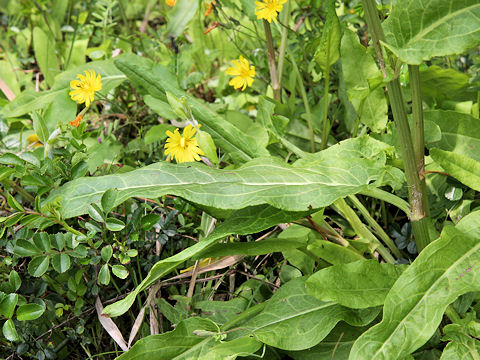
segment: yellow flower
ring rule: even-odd
[[[26,139],[28,146],[38,147],[42,147],[43,145],[39,140],[38,135],[36,134],[31,134],[33,135],[29,135]]]
[[[170,131],[165,131],[168,137],[167,141],[165,145],[165,154],[169,154],[176,159],[177,163],[199,161],[201,160],[199,155],[204,155],[203,151],[198,147],[197,141],[194,137],[196,130],[192,125],[187,125],[184,129],[182,137],[179,132],[179,128],[175,129],[174,134]]]
[[[166,4],[171,7],[172,7],[176,4],[176,0],[166,0]]]
[[[249,61],[240,56],[238,60],[233,60],[234,67],[230,67],[225,71],[229,75],[236,76],[230,80],[229,85],[233,86],[236,90],[237,89],[241,88],[242,92],[247,86],[251,86],[253,82],[255,74],[255,66],[250,66]]]
[[[278,13],[282,10],[283,6],[288,0],[263,0],[261,1],[255,1],[256,8],[255,9],[255,14],[257,17],[257,19],[264,19],[271,23],[272,19],[277,23],[277,17]]]
[[[81,80],[73,80],[70,82],[70,86],[73,90],[69,92],[70,97],[75,101],[80,104],[84,102],[87,108],[94,100],[94,95],[96,91],[100,91],[102,89],[101,74],[96,75],[94,71],[90,70],[91,71],[84,71],[86,75],[78,74],[77,77]]]

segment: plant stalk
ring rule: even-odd
[[[327,148],[328,136],[329,133],[328,122],[329,92],[330,71],[330,67],[327,63],[327,67],[325,71],[325,79],[323,102],[322,125],[321,146],[322,151]],[[329,46],[327,46],[327,59],[329,59]]]
[[[270,24],[265,20],[263,20],[267,45],[268,56],[271,82],[272,87],[273,91],[274,99],[281,102],[281,94],[278,80],[277,76],[276,65],[276,60],[272,34]]]
[[[397,127],[401,152],[401,156],[404,162],[406,178],[411,208],[410,219],[417,246],[418,252],[422,251],[430,242],[425,211],[425,200],[416,164],[413,144],[404,101],[399,80],[397,78],[387,83],[387,88],[393,115]],[[380,41],[385,41],[385,37],[380,22],[375,0],[362,0],[367,25],[371,34],[374,47],[378,57],[381,70],[386,78],[385,63],[380,45]]]
[[[281,89],[283,69],[285,54],[285,52],[287,41],[288,30],[287,25],[289,14],[289,8],[290,2],[289,4],[288,0],[283,11],[283,16],[282,20],[284,25],[282,30],[281,31],[281,41],[279,50],[278,67],[278,78],[278,83],[279,89]]]

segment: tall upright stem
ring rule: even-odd
[[[279,49],[278,68],[277,67],[278,73],[277,75],[278,79],[278,83],[279,89],[281,89],[283,69],[284,62],[285,56],[285,50],[286,48],[288,31],[287,24],[289,16],[289,7],[290,3],[288,2],[287,2],[283,11],[283,16],[282,20],[284,25],[282,30],[281,33],[282,33],[280,47]]]
[[[263,20],[267,45],[268,56],[269,66],[270,71],[271,83],[273,91],[274,99],[279,101],[281,100],[280,93],[280,89],[276,69],[276,60],[272,34],[270,24],[265,20]]]
[[[327,148],[328,136],[329,132],[328,125],[328,121],[329,93],[329,83],[330,67],[327,63],[327,67],[325,73],[325,80],[323,102],[322,126],[321,149],[323,150]],[[329,46],[327,46],[327,53],[328,53]],[[329,59],[329,55],[327,54],[327,59]]]
[[[398,132],[401,154],[404,162],[407,185],[411,210],[410,219],[417,246],[419,252],[428,245],[430,241],[427,226],[425,208],[425,200],[416,164],[413,144],[404,101],[399,80],[397,78],[387,83],[387,87],[393,115]],[[367,25],[371,34],[374,48],[378,57],[381,69],[386,78],[385,64],[380,45],[380,41],[385,41],[385,37],[381,25],[375,0],[362,0]]]

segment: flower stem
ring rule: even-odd
[[[323,150],[327,148],[328,136],[329,132],[328,125],[328,118],[329,96],[330,67],[327,62],[327,66],[325,72],[325,80],[323,100],[324,100],[323,104],[322,123],[321,148]],[[329,46],[327,46],[327,59],[329,59]]]
[[[387,87],[393,115],[397,128],[398,132],[401,154],[404,163],[411,210],[410,219],[417,246],[419,252],[425,248],[430,242],[425,211],[425,195],[422,190],[415,160],[415,156],[411,134],[399,79],[397,78],[387,83]],[[385,37],[380,22],[375,0],[362,0],[367,25],[370,31],[376,53],[378,57],[382,72],[386,78],[385,63],[380,45],[380,41],[385,41]]]
[[[287,24],[289,13],[289,2],[287,2],[283,11],[283,16],[282,20],[284,25],[282,30],[281,41],[279,50],[278,67],[278,84],[280,90],[281,88],[283,70],[283,67],[285,55],[285,51],[287,40],[288,31]]]
[[[281,94],[278,80],[277,76],[276,65],[276,60],[272,34],[270,24],[265,20],[263,20],[264,26],[267,45],[268,56],[270,73],[271,80],[271,84],[273,91],[274,99],[281,102]]]

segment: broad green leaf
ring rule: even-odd
[[[50,251],[51,247],[50,239],[49,235],[45,232],[42,232],[34,234],[33,239],[34,244],[41,250],[44,252],[46,252]]]
[[[468,92],[469,81],[470,77],[466,74],[451,68],[443,68],[436,65],[432,65],[425,69],[420,69],[420,75],[422,95],[427,101],[433,98],[440,102],[449,99],[467,100],[471,97],[473,92]]]
[[[12,319],[8,319],[3,325],[2,330],[4,336],[7,340],[12,342],[20,340],[19,339],[19,337]]]
[[[39,27],[35,27],[33,30],[33,43],[35,55],[36,60],[45,79],[47,83],[50,87],[53,85],[55,76],[56,76],[59,70],[58,67],[58,60],[55,51],[55,43],[50,33],[48,35]]]
[[[101,202],[102,208],[105,213],[107,214],[113,209],[117,197],[117,193],[116,189],[109,189],[102,195]]]
[[[405,265],[394,265],[386,263],[380,263],[375,260],[362,260],[345,264],[335,265],[318,271],[307,279],[306,283],[307,287],[307,292],[318,299],[324,301],[333,301],[341,305],[351,308],[365,308],[383,305],[386,296],[392,286],[406,267]]]
[[[52,100],[54,100],[46,108],[44,114],[44,122],[50,134],[59,126],[66,126],[69,121],[73,121],[75,119],[77,110],[77,103],[72,100],[69,95],[70,88],[68,87],[57,93],[55,95]]]
[[[274,252],[280,252],[291,249],[294,249],[305,246],[305,243],[297,239],[277,238],[268,238],[264,240],[256,242],[238,242],[223,244],[216,244],[203,254],[204,257],[217,257],[235,255],[247,255],[249,256],[262,255]]]
[[[146,145],[151,144],[158,141],[161,141],[167,138],[166,131],[168,130],[174,132],[174,131],[176,127],[172,125],[166,124],[158,124],[160,125],[155,125],[150,128],[145,134],[144,141]]]
[[[125,223],[122,221],[118,219],[112,217],[108,217],[110,218],[107,218],[105,224],[108,230],[109,229],[111,231],[120,231],[125,227]]]
[[[14,270],[11,270],[10,274],[9,275],[9,283],[11,290],[11,292],[16,292],[20,287],[22,282],[20,277],[18,273]]]
[[[238,162],[244,162],[256,157],[268,155],[268,151],[264,148],[259,147],[254,138],[245,134],[225,120],[225,119],[199,100],[189,95],[178,87],[176,78],[166,67],[135,55],[130,54],[120,59],[115,60],[115,65],[128,76],[129,79],[137,85],[143,87],[153,96],[165,101],[165,92],[167,91],[177,98],[186,97],[187,102],[191,108],[193,115],[202,126],[202,130],[210,133],[216,145],[223,149]]]
[[[43,306],[39,304],[33,303],[29,303],[31,304],[26,304],[19,306],[16,312],[17,318],[17,320],[21,321],[34,320],[40,317],[45,311],[45,306]]]
[[[477,191],[480,191],[480,162],[468,157],[455,153],[434,148],[430,150],[430,155],[447,173],[466,185]]]
[[[324,260],[332,264],[344,264],[358,261],[359,260],[364,260],[364,257],[354,248],[352,246],[346,247],[327,241],[319,239],[312,243],[307,246],[307,250]]]
[[[156,113],[162,117],[168,120],[176,120],[178,117],[172,109],[171,105],[168,103],[154,97],[150,95],[146,95],[144,98],[145,104],[149,107]],[[160,124],[164,126],[168,126],[170,125],[164,124]]]
[[[109,264],[103,264],[98,274],[98,277],[97,282],[102,285],[108,285],[110,282],[110,271],[108,265]]]
[[[194,334],[194,331],[199,330],[214,332],[218,332],[218,326],[211,320],[195,317],[180,322],[173,331],[158,335],[150,335],[136,342],[132,348],[127,352],[118,357],[117,360],[143,360],[147,358],[167,360],[171,359],[180,360],[197,360],[211,348],[216,342],[211,336],[207,337],[201,337]]]
[[[134,302],[137,294],[179,266],[184,262],[195,256],[199,257],[219,240],[231,234],[249,234],[264,230],[276,224],[295,221],[309,213],[305,212],[288,212],[279,210],[269,206],[256,206],[246,208],[232,213],[228,219],[217,227],[210,235],[201,241],[177,254],[169,258],[160,261],[155,264],[141,284],[134,289],[126,298],[105,307],[103,313],[113,316],[119,316],[126,312]]]
[[[198,314],[202,317],[208,318],[220,325],[226,324],[236,316],[241,313],[245,311],[250,300],[245,297],[243,297],[241,293],[239,296],[228,301],[217,301],[207,300],[195,302],[193,306]]]
[[[102,260],[106,263],[109,261],[113,254],[113,249],[111,245],[106,245],[108,246],[104,246],[101,250],[101,254]]]
[[[262,204],[268,204],[278,208],[290,211],[303,211],[327,206],[339,198],[366,190],[370,188],[390,183],[390,167],[385,165],[387,151],[392,151],[389,146],[366,136],[344,141],[316,154],[312,154],[290,165],[277,158],[257,158],[236,169],[219,170],[197,163],[173,164],[165,162],[158,163],[126,173],[92,178],[84,178],[76,179],[52,191],[46,202],[61,198],[61,212],[64,219],[85,214],[89,204],[99,202],[102,195],[106,190],[114,187],[118,190],[116,206],[132,196],[154,198],[169,194],[179,196],[199,205],[229,210]]]
[[[32,112],[33,127],[36,134],[37,134],[38,138],[42,143],[46,143],[48,139],[49,135],[49,131],[47,127],[43,116],[36,112]]]
[[[96,221],[100,223],[103,223],[104,221],[104,216],[102,211],[98,205],[96,204],[90,204],[88,207],[88,213],[91,218]],[[105,191],[104,195],[106,193]]]
[[[70,256],[64,253],[57,253],[59,254],[55,254],[52,258],[52,266],[58,273],[62,273],[66,271],[70,268],[71,264],[71,261]]]
[[[10,293],[12,294],[7,294],[0,302],[0,315],[1,315],[6,318],[11,318],[13,315],[16,306],[18,301],[18,295],[14,293]]]
[[[269,345],[286,350],[301,350],[309,348],[317,344],[324,339],[339,321],[343,320],[354,326],[361,326],[370,323],[378,314],[379,308],[357,310],[349,309],[332,302],[323,302],[307,294],[305,284],[305,278],[297,278],[287,283],[277,290],[260,313],[240,326],[249,330],[257,340]]]
[[[213,140],[210,134],[207,132],[200,130],[198,130],[196,134],[196,138],[198,145],[208,159],[214,164],[218,164],[218,161],[217,150]]]
[[[479,119],[467,114],[460,113],[453,111],[434,110],[424,112],[424,117],[426,121],[431,121],[438,125],[441,131],[441,139],[437,142],[429,144],[430,148],[434,147],[446,151],[451,151],[454,153],[466,156],[480,162],[480,132]]]
[[[241,338],[226,342],[223,342],[213,347],[207,352],[198,359],[201,360],[235,360],[239,356],[246,356],[250,355],[254,353],[262,347],[262,343],[251,337],[243,337]]]
[[[357,340],[352,349],[349,359],[398,359],[411,353],[430,339],[440,323],[445,310],[457,297],[467,292],[480,290],[480,273],[474,269],[480,260],[480,239],[453,227],[446,227],[443,231],[441,237],[427,246],[407,269],[403,273],[392,287],[385,300],[382,322],[372,327]]]
[[[35,277],[39,277],[41,276],[48,270],[50,258],[47,256],[38,256],[33,258],[32,258],[28,265],[28,273],[33,276]]]
[[[123,279],[127,278],[127,277],[129,274],[128,270],[122,265],[118,265],[118,264],[112,266],[112,270],[113,274],[119,278]]]
[[[30,256],[34,256],[41,253],[41,249],[40,249],[35,245],[32,242],[21,239],[18,239],[14,248],[14,254],[21,257]]]
[[[198,6],[198,2],[194,1],[186,0],[177,0],[176,4],[168,14],[167,28],[165,31],[175,38],[182,34],[185,28],[194,16],[197,10]]]
[[[8,193],[7,200],[8,205],[16,211],[19,212],[23,212],[25,211],[21,204],[11,195],[9,194]]]
[[[476,46],[480,43],[480,28],[479,24],[480,12],[480,3],[476,0],[396,0],[393,4],[393,10],[383,24],[387,45],[403,62],[410,64],[420,64],[425,60],[429,60],[433,57],[458,54]]]
[[[64,72],[57,76],[51,90],[41,92],[25,91],[11,102],[1,109],[0,113],[6,117],[17,117],[31,112],[37,109],[44,108],[57,99],[57,96],[67,97],[70,89],[70,81],[75,79],[77,75],[85,70],[93,70],[102,76],[102,89],[99,93],[106,94],[111,90],[116,87],[126,79],[125,75],[115,67],[112,60],[106,60],[104,61],[95,61]],[[72,100],[73,106],[76,103]],[[68,119],[60,119],[64,121]],[[121,55],[118,58],[125,56]]]
[[[340,23],[335,10],[335,1],[328,0],[327,3],[327,16],[321,39],[319,48],[315,51],[314,58],[315,60],[323,71],[327,71],[340,57],[340,42],[342,37]]]
[[[288,351],[287,354],[295,360],[346,360],[355,341],[362,333],[366,331],[367,327],[353,327],[343,322],[339,322],[326,338],[318,344],[310,349],[299,351]]]

